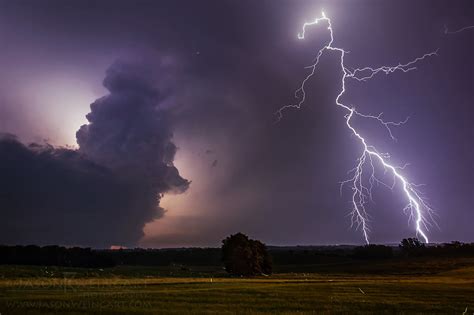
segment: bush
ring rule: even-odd
[[[270,255],[269,255],[265,245],[261,241],[249,239],[245,234],[238,233],[228,237],[221,242],[223,242],[222,249],[222,258],[227,272],[234,275],[249,276],[265,274],[272,274],[272,264]]]

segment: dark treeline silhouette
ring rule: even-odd
[[[450,243],[431,245],[428,246],[421,242],[415,238],[406,238],[408,239],[403,239],[399,246],[400,251],[402,256],[436,256],[438,257],[443,256],[447,257],[466,256],[474,256],[474,243],[463,243],[458,241],[454,241]]]
[[[166,266],[176,264],[197,265],[208,265],[215,266],[221,264],[221,250],[218,248],[195,248],[173,249],[142,249],[96,250],[89,248],[82,248],[76,247],[68,248],[57,246],[47,246],[41,247],[34,245],[26,246],[0,246],[0,264],[35,265],[44,265],[95,268],[108,267],[119,265],[156,266]]]
[[[115,264],[111,256],[89,248],[81,248],[77,247],[67,248],[59,246],[47,246],[41,247],[34,245],[29,245],[27,246],[0,246],[0,264],[36,265],[51,266],[83,267],[90,268],[111,267],[115,265]]]
[[[322,263],[329,263],[349,259],[355,246],[320,246],[316,247],[308,246],[298,246],[294,247],[285,247],[281,248],[277,247],[270,247],[269,252],[273,260],[275,265],[306,265]]]
[[[173,265],[196,266],[219,266],[223,265],[221,248],[191,248],[169,249],[139,249],[103,250],[75,247],[69,248],[57,246],[45,246],[41,247],[33,245],[27,246],[0,246],[0,264],[21,265],[38,265],[98,268],[112,267],[118,265],[153,266],[168,266]],[[474,243],[467,243],[455,242],[434,245],[430,244],[426,245],[415,239],[404,239],[399,246],[371,245],[361,246],[309,246],[281,247],[267,246],[268,257],[273,261],[273,266],[286,265],[300,265],[323,264],[335,262],[370,260],[403,259],[409,259],[413,257],[451,257],[474,256]]]
[[[202,266],[216,266],[221,264],[221,248],[190,248],[168,249],[143,249],[138,248],[134,249],[106,250],[100,251],[112,258],[117,265],[131,265],[154,266],[167,266],[175,264]]]

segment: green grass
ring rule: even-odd
[[[430,259],[407,262],[363,263],[351,265],[324,266],[304,266],[305,272],[279,273],[269,277],[260,277],[247,279],[227,277],[220,267],[191,268],[184,271],[177,267],[158,268],[120,267],[103,270],[93,270],[72,268],[11,266],[0,266],[0,315],[17,314],[159,314],[163,313],[180,314],[272,314],[276,313],[297,314],[462,314],[467,309],[467,314],[474,314],[474,259],[442,260],[434,261]],[[289,270],[287,265],[280,270]]]

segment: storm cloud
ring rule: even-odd
[[[77,134],[79,149],[57,148],[47,144],[23,144],[13,135],[3,134],[0,139],[0,207],[3,211],[0,226],[0,238],[7,243],[57,243],[105,247],[113,244],[134,245],[143,235],[143,225],[163,215],[163,209],[158,206],[164,192],[184,192],[188,187],[190,182],[181,177],[173,162],[177,148],[172,141],[172,125],[165,108],[161,107],[167,98],[156,86],[158,73],[150,71],[142,64],[116,62],[108,70],[103,84],[111,93],[91,103],[91,111],[87,116],[89,123],[81,127]]]
[[[0,131],[14,134],[24,143],[46,141],[56,145],[76,145],[76,131],[79,150],[71,151],[43,145],[30,147],[10,137],[1,153],[2,202],[0,212],[1,242],[32,242],[137,245],[148,247],[215,246],[230,233],[242,232],[274,245],[364,243],[360,232],[350,227],[351,191],[347,185],[340,195],[340,182],[346,179],[362,148],[345,126],[344,112],[333,103],[340,90],[341,74],[337,52],[324,54],[313,77],[307,82],[306,101],[300,110],[288,110],[277,125],[273,113],[282,106],[295,103],[294,92],[310,71],[306,68],[330,37],[324,22],[309,29],[306,40],[297,40],[302,25],[318,16],[323,8],[333,22],[335,45],[349,51],[345,60],[349,67],[395,65],[439,48],[439,55],[417,64],[417,71],[380,75],[367,82],[348,81],[342,101],[369,115],[383,112],[385,118],[399,122],[410,116],[408,123],[392,130],[398,141],[393,143],[385,130],[358,120],[359,130],[397,165],[411,164],[402,172],[414,183],[427,184],[420,188],[435,208],[440,229],[432,228],[430,241],[472,241],[474,158],[472,108],[472,31],[446,36],[444,26],[456,28],[472,24],[473,1],[465,0],[448,6],[442,1],[385,1],[377,6],[366,0],[356,2],[312,1],[145,1],[107,0],[96,2],[48,0],[48,5],[38,1],[26,0],[0,4],[0,35],[5,42],[0,59]],[[376,187],[369,209],[373,242],[391,242],[415,235],[413,224],[402,211],[407,202],[399,192]],[[87,172],[91,183],[48,190],[48,198],[32,192],[65,181],[63,171],[51,176],[43,166],[37,166],[36,177],[13,178],[38,164],[40,155],[56,168],[66,164],[70,176],[82,174],[86,163],[96,166]],[[14,144],[31,162],[5,161]],[[42,208],[19,204],[33,198],[46,205]],[[63,216],[66,207],[74,215],[69,222]],[[146,62],[112,63],[116,60],[145,60]],[[98,206],[83,203],[89,198],[102,204]],[[107,184],[96,184],[95,178],[107,178]],[[64,160],[64,151],[75,158]],[[90,219],[81,218],[78,213],[89,214]],[[66,203],[60,195],[71,194]],[[103,89],[101,81],[108,68]]]
[[[165,108],[159,106],[168,98],[155,87],[155,77],[150,67],[143,64],[128,63],[118,62],[108,69],[104,85],[111,93],[91,104],[91,112],[86,116],[90,124],[82,125],[77,134],[77,141],[80,147],[79,151],[95,161],[111,168],[124,175],[146,181],[155,189],[158,194],[168,191],[185,191],[189,185],[188,181],[179,176],[178,170],[174,167],[173,162],[177,148],[171,140],[173,136],[170,119]]]

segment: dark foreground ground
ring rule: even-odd
[[[159,314],[163,313],[184,314],[204,313],[209,314],[272,314],[276,313],[301,314],[474,314],[474,258],[418,258],[407,260],[393,260],[382,262],[357,262],[320,265],[277,266],[275,275],[247,279],[226,276],[221,267],[187,267],[179,266],[157,267],[117,267],[106,269],[87,269],[58,267],[0,266],[0,315],[19,314]]]

